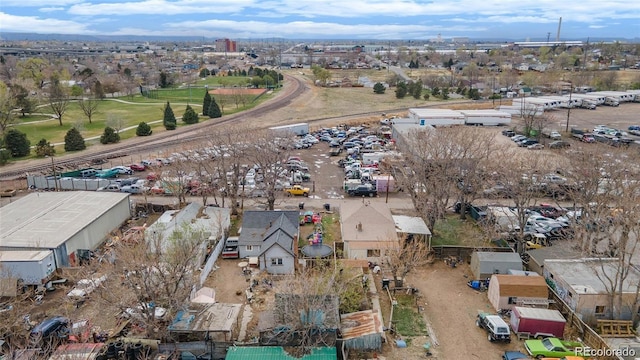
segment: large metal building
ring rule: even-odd
[[[116,229],[130,217],[130,209],[129,194],[121,193],[81,191],[53,192],[33,193],[0,208],[0,251],[33,250],[51,250],[54,254],[56,268],[74,265],[77,259],[77,250],[94,250],[109,236],[110,232]]]

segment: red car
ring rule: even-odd
[[[135,171],[142,171],[146,170],[146,166],[145,166],[141,164],[132,164],[128,167]]]

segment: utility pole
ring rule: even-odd
[[[569,81],[570,85],[569,104],[567,111],[567,115],[565,132],[568,132],[569,130],[570,111],[572,106],[572,101],[571,103],[572,98],[573,86],[572,81]]]

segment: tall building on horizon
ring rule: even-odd
[[[215,40],[215,44],[216,52],[237,52],[237,42],[226,38],[223,39],[217,39]]]

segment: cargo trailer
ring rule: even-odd
[[[21,250],[19,251],[0,251],[0,278],[15,278],[19,284],[33,286],[45,285],[51,278],[57,268],[53,252],[49,250]]]
[[[513,332],[520,338],[539,338],[550,337],[563,338],[566,321],[562,314],[557,310],[539,308],[519,307],[517,306],[512,309],[510,324]]]

